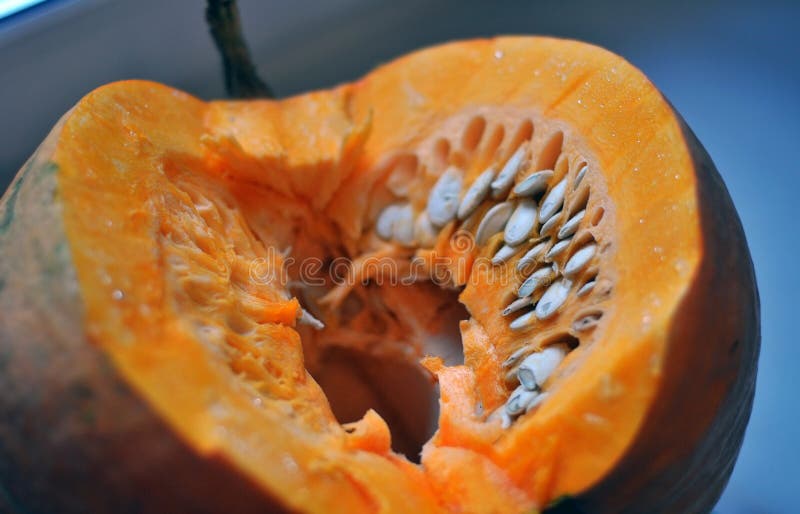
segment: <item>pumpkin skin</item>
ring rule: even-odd
[[[0,403],[0,474],[12,512],[219,512],[287,510],[309,512],[519,512],[543,507],[566,494],[590,512],[708,512],[732,471],[752,405],[759,340],[758,301],[752,265],[739,220],[712,162],[685,124],[643,75],[617,56],[587,44],[543,38],[499,38],[457,43],[424,50],[385,65],[356,83],[280,101],[203,102],[162,85],[138,81],[115,83],[92,92],[62,119],[11,185],[0,206],[0,347],[5,365]],[[450,134],[453,160],[461,149],[466,176],[474,178],[491,159],[512,154],[525,119],[533,120],[527,138],[540,167],[558,168],[562,153],[570,176],[581,161],[591,169],[584,179],[592,191],[585,210],[604,213],[586,232],[603,247],[596,264],[614,290],[597,304],[603,322],[579,342],[548,383],[549,400],[505,430],[497,419],[475,416],[476,405],[501,408],[506,397],[500,364],[518,339],[494,314],[506,292],[499,284],[468,281],[458,297],[473,317],[462,325],[465,366],[447,366],[434,358],[423,362],[438,380],[441,393],[438,431],[424,447],[420,466],[391,451],[390,428],[373,410],[345,428],[336,421],[322,389],[306,369],[315,363],[315,334],[296,326],[301,302],[275,284],[251,280],[254,260],[280,270],[287,245],[300,257],[380,253],[409,257],[403,245],[375,243],[376,212],[391,200],[388,185],[396,172],[416,205],[424,201],[436,177],[399,173],[409,156],[424,164],[440,158],[441,140]],[[434,292],[404,300],[422,310],[436,306]],[[475,119],[487,122],[480,143],[465,142]],[[333,288],[325,299],[335,313],[349,290]],[[452,251],[446,226],[432,251],[442,256]],[[493,151],[482,151],[499,124],[507,131]],[[562,335],[563,331],[543,321],[541,334]],[[470,250],[469,263],[490,251],[488,246]],[[340,327],[333,313],[325,324]]]

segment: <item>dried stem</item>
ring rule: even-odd
[[[271,89],[259,76],[253,63],[242,33],[239,15],[235,0],[208,0],[206,12],[206,19],[209,25],[211,34],[223,60],[226,91],[231,98],[269,98],[273,97]]]

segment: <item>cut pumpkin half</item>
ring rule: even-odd
[[[65,115],[18,176],[0,204],[0,355],[4,367],[0,405],[0,474],[6,498],[20,512],[531,512],[567,495],[588,512],[708,512],[731,473],[750,413],[759,340],[758,300],[749,252],[733,205],[709,157],[659,91],[636,68],[609,52],[580,42],[518,37],[454,43],[418,52],[383,66],[355,83],[281,100],[204,102],[166,86],[137,80],[110,84],[90,93]]]

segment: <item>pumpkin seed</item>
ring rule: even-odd
[[[545,190],[554,173],[552,170],[542,170],[544,171],[535,172],[524,179],[514,187],[513,192],[519,196],[532,196]]]
[[[529,296],[539,287],[551,280],[556,276],[556,270],[552,267],[545,267],[536,271],[522,283],[518,291],[518,297],[521,298]]]
[[[588,165],[584,165],[579,171],[576,176],[575,181],[573,186],[573,190],[577,190],[580,184],[588,170]]]
[[[515,247],[508,245],[503,245],[495,254],[491,261],[493,265],[499,265],[505,262],[515,255],[519,251],[520,247]]]
[[[510,416],[517,416],[523,413],[527,407],[535,398],[538,394],[538,392],[529,390],[520,385],[511,395],[505,405],[505,411]]]
[[[518,378],[523,387],[529,390],[538,390],[542,386],[564,359],[568,351],[566,345],[560,344],[549,346],[538,352],[533,353],[524,359],[517,371]]]
[[[520,331],[528,327],[532,322],[535,318],[535,310],[531,310],[515,319],[509,323],[509,328],[513,331]]]
[[[555,244],[550,249],[545,256],[545,261],[552,261],[556,257],[557,257],[565,251],[571,242],[571,238],[559,241]]]
[[[458,201],[462,185],[463,177],[461,170],[451,166],[441,175],[431,190],[428,199],[427,211],[432,224],[437,227],[442,227],[454,219],[456,215],[458,207]]]
[[[301,315],[298,320],[298,324],[310,326],[317,330],[321,330],[325,327],[324,323],[316,318],[309,312],[303,308],[301,308]]]
[[[423,210],[417,217],[414,229],[414,236],[419,245],[423,247],[429,248],[434,246],[438,235],[436,230],[430,221],[427,212]]]
[[[513,246],[518,245],[526,240],[535,227],[537,211],[537,203],[532,199],[526,198],[521,200],[509,219],[506,225],[504,235],[504,239],[507,244]]]
[[[402,204],[392,204],[383,209],[376,221],[375,228],[376,232],[382,239],[387,240],[391,239],[395,221],[397,220],[402,209]]]
[[[525,147],[522,146],[510,157],[501,170],[496,179],[491,183],[492,197],[498,199],[507,197],[511,187],[524,159]]]
[[[563,274],[567,277],[571,277],[583,270],[583,269],[589,262],[594,255],[596,250],[596,244],[588,244],[575,252],[569,259],[564,267]]]
[[[566,185],[566,178],[564,178],[555,185],[547,194],[542,201],[541,208],[539,212],[539,218],[541,223],[544,223],[560,209],[564,202]]]
[[[414,243],[414,214],[412,206],[408,204],[399,209],[397,216],[392,227],[392,235],[394,239],[402,245],[409,246]]]
[[[536,317],[541,320],[547,319],[554,315],[559,308],[563,305],[567,298],[569,290],[572,284],[568,279],[561,279],[551,284],[537,304],[535,309]]]
[[[595,280],[591,280],[587,282],[577,291],[576,296],[581,297],[591,292],[593,289],[595,285]]]
[[[503,230],[514,209],[513,202],[503,202],[494,206],[488,210],[480,222],[476,231],[476,244],[480,246],[484,245],[492,236]]]
[[[524,254],[517,263],[516,269],[520,272],[524,272],[530,265],[534,264],[536,260],[544,251],[547,245],[549,244],[549,240],[545,240],[537,244]]]
[[[549,235],[560,221],[560,220],[563,215],[563,211],[561,211],[549,218],[545,224],[541,227],[540,231],[540,235],[543,236]]]
[[[576,232],[581,222],[585,216],[585,209],[583,209],[570,218],[561,228],[558,232],[558,238],[563,239],[572,235]]]
[[[466,192],[463,197],[457,211],[457,217],[460,221],[465,219],[476,210],[479,205],[485,200],[489,193],[491,185],[495,175],[494,169],[489,168],[478,176]]]
[[[515,312],[519,311],[519,310],[532,304],[534,299],[530,296],[525,296],[519,298],[515,300],[505,308],[502,312],[502,316],[506,316]]]

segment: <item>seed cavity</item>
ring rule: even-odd
[[[457,214],[458,220],[463,220],[471,215],[487,197],[490,191],[491,184],[495,175],[495,169],[489,168],[478,176],[464,195],[458,208]]]
[[[505,242],[509,245],[515,246],[524,242],[535,228],[537,212],[537,205],[534,199],[525,198],[521,200],[506,224],[504,235]]]
[[[475,237],[477,245],[483,245],[493,236],[503,230],[514,210],[514,204],[511,202],[503,202],[494,206],[488,210],[479,224]]]
[[[573,322],[572,327],[576,332],[580,332],[587,331],[595,327],[599,322],[602,317],[602,312],[598,311],[582,315],[577,319]]]
[[[537,304],[535,310],[536,317],[541,320],[551,318],[565,302],[572,284],[570,280],[563,278],[550,285]]]
[[[524,145],[515,151],[505,164],[495,180],[491,183],[492,197],[496,199],[506,198],[524,160],[526,146]]]
[[[457,168],[451,166],[441,175],[431,190],[428,199],[427,211],[431,222],[435,226],[442,227],[454,219],[458,210],[459,199],[463,178],[463,173]]]

